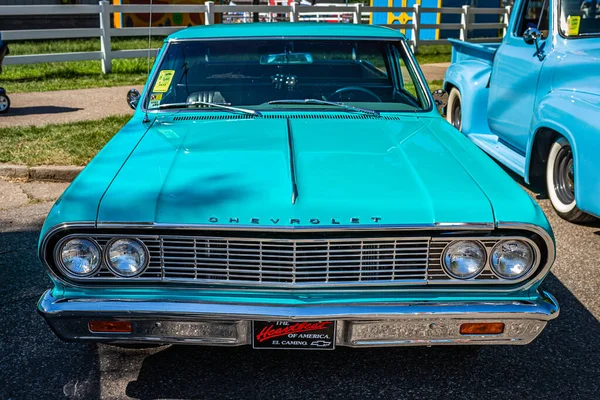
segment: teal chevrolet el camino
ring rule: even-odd
[[[54,205],[42,229],[38,253],[54,284],[42,297],[37,308],[61,340],[121,343],[176,343],[231,346],[250,345],[258,349],[332,349],[340,345],[353,347],[455,344],[525,344],[531,342],[560,311],[555,299],[538,288],[556,258],[552,231],[541,209],[505,172],[438,114],[435,102],[402,34],[390,29],[357,25],[281,23],[187,28],[166,38],[142,95],[132,89],[127,100],[136,110],[132,120],[99,152]]]

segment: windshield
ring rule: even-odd
[[[170,43],[154,77],[145,105],[150,109],[186,107],[186,103],[194,103],[187,106],[204,107],[217,109],[216,104],[264,111],[294,108],[314,108],[352,111],[359,107],[376,111],[411,111],[429,109],[427,89],[420,84],[405,45],[399,41],[364,40],[282,39],[262,39],[258,40],[195,40]],[[328,105],[323,102],[342,103],[350,107],[341,108],[337,105]]]
[[[559,26],[562,35],[568,37],[576,37],[595,36],[600,35],[600,0],[562,0],[561,5],[560,22]]]

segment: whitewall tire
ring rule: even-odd
[[[594,217],[581,211],[577,206],[575,195],[575,175],[574,160],[570,143],[565,137],[560,137],[550,147],[546,169],[546,181],[548,193],[550,199],[553,207],[558,215],[562,218],[571,222],[585,222],[594,220]]]
[[[449,123],[454,126],[457,130],[462,131],[462,98],[460,93],[457,88],[452,88],[449,95],[448,100],[446,111],[446,118]]]

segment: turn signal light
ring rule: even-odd
[[[496,334],[500,334],[504,332],[505,323],[465,323],[460,325],[460,334],[465,335],[479,335]]]
[[[90,331],[96,333],[130,333],[132,330],[132,326],[130,322],[124,321],[89,321],[88,326]]]

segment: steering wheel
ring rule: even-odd
[[[335,91],[334,93],[327,97],[327,101],[342,101],[342,94],[349,92],[359,92],[367,95],[372,98],[377,102],[382,102],[382,100],[377,94],[370,90],[362,87],[352,86],[346,86],[348,87],[343,87]],[[347,94],[348,100],[353,100],[353,96]]]

